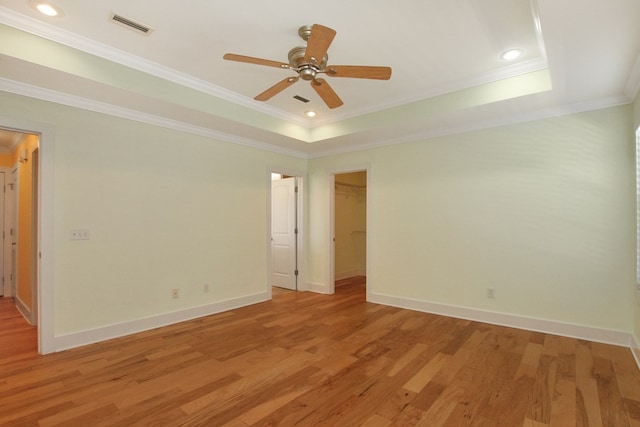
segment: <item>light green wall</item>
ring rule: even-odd
[[[640,92],[636,97],[633,103],[634,119],[634,129],[638,129],[640,126]]]
[[[50,124],[55,130],[55,334],[59,336],[266,291],[267,253],[266,219],[267,168],[307,170],[307,281],[312,285],[326,285],[329,277],[329,222],[330,170],[369,164],[368,204],[369,290],[378,294],[629,332],[634,323],[635,243],[635,202],[633,106],[624,106],[307,161],[0,92],[0,115]],[[71,228],[90,228],[91,241],[69,241]],[[170,289],[180,287],[181,299],[171,300]],[[486,287],[495,288],[496,299],[486,299]],[[635,307],[635,329],[638,338],[640,312]],[[209,293],[201,292],[204,282],[212,287]]]
[[[316,216],[310,225],[309,252],[317,256],[309,258],[309,281],[316,284],[326,284],[329,275],[324,263],[329,255],[328,240],[329,211],[325,208],[329,169],[356,163],[370,163],[371,175],[367,195],[369,202],[369,285],[371,293],[628,332],[633,316],[631,284],[635,276],[635,249],[634,155],[631,106],[625,106],[480,131],[313,160],[308,165],[311,190],[310,209]],[[495,299],[486,299],[486,290],[495,288]]]
[[[57,336],[139,319],[267,291],[267,170],[269,166],[306,170],[306,161],[188,134],[0,92],[0,116],[18,117],[35,122],[51,124],[55,130],[55,332]],[[68,236],[72,228],[88,228],[92,237],[89,241],[71,241]],[[180,288],[180,299],[171,299],[172,288]],[[210,285],[210,293],[202,292],[205,283]]]

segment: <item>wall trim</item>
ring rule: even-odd
[[[365,275],[361,269],[355,269],[350,271],[342,272],[336,272],[335,275],[335,281],[340,280],[358,276],[363,275]]]
[[[634,358],[639,369],[640,369],[640,343],[635,335],[632,334],[630,339],[631,341],[631,348],[632,354]]]
[[[217,302],[150,317],[114,324],[106,326],[63,335],[55,337],[55,352],[82,346],[153,329],[207,316],[266,301],[270,299],[269,292],[265,291],[259,293]]]
[[[35,324],[34,314],[30,308],[16,295],[14,298],[15,303],[16,307],[20,313],[31,326],[34,326]]]
[[[265,103],[257,103],[250,97],[241,95],[229,90],[168,67],[161,65],[129,53],[98,42],[49,24],[41,20],[19,14],[7,9],[0,7],[0,21],[4,24],[20,30],[54,42],[107,60],[190,88],[281,119],[298,124],[305,127],[309,125],[309,121],[294,114],[283,112]]]
[[[348,153],[368,150],[408,143],[424,141],[436,138],[495,128],[576,114],[627,105],[633,101],[624,95],[606,97],[578,103],[548,107],[512,114],[503,114],[490,118],[482,119],[477,121],[469,120],[469,116],[465,116],[465,120],[455,119],[443,120],[439,117],[442,124],[435,124],[426,128],[428,130],[407,134],[399,137],[393,136],[384,139],[375,137],[368,142],[338,146],[320,150],[309,154],[309,159],[314,159]],[[473,107],[476,109],[487,108],[487,105]]]
[[[314,292],[324,294],[331,294],[330,290],[327,285],[323,284],[307,282],[307,288],[310,292]]]
[[[430,302],[381,294],[373,292],[369,301],[375,303],[407,309],[474,321],[532,331],[562,336],[627,347],[631,347],[632,335],[628,332],[605,329],[548,320],[494,312],[477,309]],[[638,360],[638,354],[635,359]]]
[[[306,154],[297,150],[289,149],[252,139],[234,135],[225,132],[159,116],[152,114],[131,109],[53,90],[0,77],[0,90],[18,95],[89,111],[169,129],[192,134],[235,144],[299,158],[307,158]]]

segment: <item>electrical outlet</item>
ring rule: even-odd
[[[70,232],[70,240],[90,240],[90,231],[87,229],[72,229]]]
[[[487,288],[486,294],[487,298],[493,299],[494,297],[495,299],[495,290],[492,288]]]
[[[172,289],[172,293],[171,294],[173,299],[178,299],[179,297],[179,289]]]
[[[210,292],[209,291],[209,286],[208,284],[204,284],[203,288],[203,292],[206,293]]]

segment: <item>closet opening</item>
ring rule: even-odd
[[[358,287],[366,287],[367,271],[367,170],[363,170],[334,174],[333,221],[333,264],[334,288],[336,293]]]

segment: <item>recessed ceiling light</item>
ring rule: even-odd
[[[316,112],[310,110],[305,112],[305,115],[309,117],[313,117],[316,116]]]
[[[51,3],[47,1],[34,0],[30,0],[29,3],[31,7],[43,14],[52,17],[59,17],[64,15],[63,11],[58,7]]]
[[[505,61],[512,61],[520,57],[523,53],[524,52],[520,49],[511,49],[506,51],[501,54],[500,58]]]

